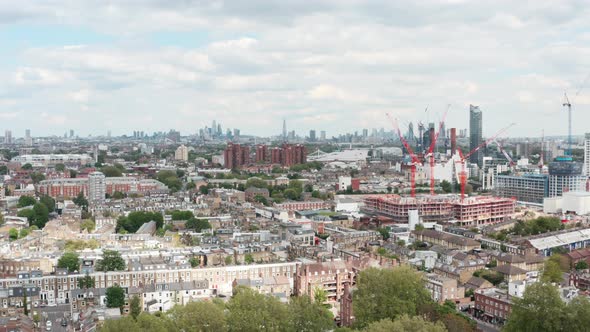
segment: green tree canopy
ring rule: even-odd
[[[528,286],[525,291],[522,299],[513,297],[512,310],[504,330],[508,332],[519,332],[556,331],[562,331],[565,308],[565,304],[560,298],[557,289],[553,286],[546,283],[538,282]]]
[[[297,297],[293,297],[288,305],[289,313],[289,326],[292,331],[306,331],[310,332],[321,331],[328,331],[334,329],[334,324],[333,317],[330,311],[320,304],[310,300],[312,299],[308,296],[301,296]]]
[[[392,321],[389,319],[383,319],[369,324],[363,331],[368,332],[393,332],[391,331],[400,332],[446,332],[447,330],[444,325],[440,322],[435,323],[424,320],[422,317],[417,316],[411,317],[405,314]]]
[[[10,228],[9,231],[9,239],[13,241],[18,239],[19,235],[19,231],[15,228]]]
[[[563,273],[559,265],[559,264],[552,260],[547,260],[544,265],[544,269],[541,278],[542,281],[547,282],[554,283],[558,283],[562,281],[563,279]]]
[[[30,163],[26,163],[20,167],[24,170],[32,170],[33,168],[31,164]]]
[[[100,170],[105,176],[106,177],[120,177],[122,176],[122,172],[119,168],[112,166],[104,166],[106,167],[102,167]]]
[[[200,232],[205,229],[210,229],[212,228],[210,223],[209,223],[207,219],[197,218],[199,219],[192,217],[194,218],[190,218],[185,224],[186,229],[193,229],[197,232]]]
[[[71,273],[79,270],[79,255],[73,252],[66,252],[58,259],[57,266],[59,268],[65,268]]]
[[[127,216],[122,216],[118,219],[116,228],[118,233],[120,229],[123,229],[130,233],[135,233],[143,224],[151,221],[155,221],[157,225],[157,228],[162,228],[163,224],[163,217],[161,213],[157,212],[137,211],[133,211]]]
[[[32,206],[37,203],[36,199],[34,197],[23,195],[24,196],[20,196],[18,201],[17,206],[19,208],[27,207],[28,206]]]
[[[171,212],[171,214],[172,220],[176,220],[174,221],[181,220],[188,220],[194,217],[194,215],[192,211],[187,211],[175,210]]]
[[[585,261],[580,261],[575,264],[575,269],[578,270],[584,270],[589,268],[588,263]]]
[[[268,188],[268,185],[266,181],[259,178],[251,178],[247,180],[245,187],[248,188],[252,187],[261,188]]]
[[[95,279],[88,274],[87,274],[83,277],[78,278],[78,287],[81,289],[90,289],[95,287]]]
[[[81,191],[74,200],[73,198],[73,202],[78,206],[84,208],[82,209],[87,209],[88,207],[88,202],[83,193]]]
[[[357,289],[354,293],[353,304],[357,324],[361,327],[367,326],[371,322],[377,321],[383,319],[394,319],[404,314],[416,315],[418,308],[424,304],[430,302],[430,293],[426,290],[422,276],[413,269],[404,266],[391,269],[379,269],[371,268],[361,272],[358,277],[357,285]]]
[[[64,172],[65,170],[65,165],[61,163],[59,163],[55,165],[55,170],[58,172]]]
[[[125,302],[125,292],[123,288],[122,288],[118,285],[114,285],[114,286],[107,288],[105,293],[106,297],[106,306],[109,308],[121,308],[124,306]]]
[[[215,332],[219,331],[222,332],[228,329],[224,312],[223,311],[223,305],[219,305],[211,302],[201,301],[199,302],[191,302],[184,306],[177,305],[170,310],[167,315],[173,323],[174,329],[176,331],[188,331]]]
[[[111,271],[120,271],[125,270],[126,266],[125,262],[121,255],[118,251],[104,249],[102,259],[98,261],[95,267],[95,270],[100,271],[106,272]]]
[[[89,232],[89,233],[93,231],[95,228],[95,222],[91,219],[84,219],[80,224],[80,230],[83,231],[85,230]]]
[[[287,306],[283,304],[275,297],[263,295],[251,289],[242,287],[238,287],[235,294],[230,300],[227,305],[228,312],[227,316],[227,320],[229,327],[229,331],[279,331],[289,320],[289,314]]]
[[[156,175],[157,180],[163,183],[173,192],[180,190],[182,187],[182,182],[178,177],[176,172],[175,171],[167,170],[161,170],[163,171],[159,171]]]
[[[40,229],[44,228],[45,225],[49,219],[49,211],[45,204],[41,203],[37,203],[33,206],[34,218],[33,225],[37,226]]]
[[[40,199],[40,203],[43,203],[47,208],[49,212],[54,212],[56,203],[54,199],[51,197],[47,195],[43,195]]]
[[[130,315],[134,318],[136,319],[141,313],[141,307],[140,298],[136,295],[134,295],[131,300],[129,305],[130,307]]]

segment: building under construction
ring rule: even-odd
[[[408,219],[409,211],[416,210],[424,222],[444,222],[455,223],[461,226],[476,226],[489,224],[503,221],[515,211],[515,200],[508,198],[492,197],[488,196],[468,197],[462,200],[458,195],[426,195],[414,197],[404,197],[397,195],[373,195],[369,196],[364,199],[364,211],[368,213],[372,213],[384,215],[392,218],[395,223],[408,223]]]

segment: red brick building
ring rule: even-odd
[[[259,163],[263,163],[268,162],[270,158],[268,148],[266,145],[258,145],[256,148],[256,162]]]
[[[250,148],[247,146],[242,146],[238,144],[229,143],[224,151],[224,163],[225,168],[230,169],[240,168],[242,166],[247,165],[250,161]]]
[[[474,315],[478,318],[494,324],[503,324],[509,317],[511,310],[511,297],[506,291],[495,288],[490,288],[488,289],[482,289],[476,290],[474,294],[475,298],[475,302]]]

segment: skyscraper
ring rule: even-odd
[[[469,131],[470,151],[478,147],[482,142],[482,112],[478,106],[470,105],[470,126]],[[483,159],[483,154],[481,150],[473,154],[469,158],[470,163],[476,163],[481,166]]]
[[[93,172],[88,175],[88,196],[90,202],[101,202],[105,200],[106,192],[106,184],[105,175],[100,172]]]
[[[586,133],[585,135],[584,146],[584,154],[583,171],[583,175],[588,176],[590,176],[590,133]]]
[[[12,132],[10,130],[6,130],[5,132],[4,143],[9,145],[12,144]]]
[[[325,141],[326,139],[326,131],[322,130],[320,133],[321,141]]]
[[[310,130],[309,135],[310,142],[311,141],[313,142],[316,141],[316,131],[314,130]]]
[[[28,146],[32,146],[32,140],[31,133],[30,129],[26,129],[25,132],[25,145]]]
[[[178,147],[175,152],[175,160],[188,161],[188,147],[184,146],[186,145],[182,145]]]
[[[287,120],[283,119],[283,131],[282,136],[283,134],[283,140],[286,141],[287,139],[287,132],[286,121]]]

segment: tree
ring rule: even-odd
[[[187,183],[186,188],[188,190],[194,190],[196,188],[196,184],[192,181],[191,181]]]
[[[582,331],[587,330],[590,325],[590,300],[585,296],[577,296],[568,303],[566,310],[566,315],[564,320],[564,324],[563,331]]]
[[[314,289],[314,303],[318,304],[319,305],[323,305],[327,300],[327,293],[324,289],[317,286]]]
[[[256,195],[253,200],[266,206],[270,205],[269,204],[267,198],[261,195]]]
[[[8,167],[5,165],[0,165],[0,175],[7,175],[8,173]]]
[[[136,295],[134,295],[131,300],[130,303],[130,312],[131,316],[135,319],[140,315],[141,311],[140,300],[138,296]]]
[[[88,202],[86,198],[84,196],[83,192],[80,192],[74,200],[73,198],[73,202],[78,206],[84,208],[82,209],[87,209],[88,207]]]
[[[229,331],[279,331],[289,320],[289,314],[287,306],[283,304],[275,297],[261,294],[249,288],[238,287],[234,295],[227,304],[228,313],[227,320]]]
[[[28,206],[32,206],[38,202],[32,197],[24,195],[25,196],[20,196],[18,201],[17,206],[19,208],[27,207]]]
[[[30,234],[30,232],[29,228],[22,228],[19,233],[19,238],[24,238]]]
[[[23,299],[24,315],[27,316],[29,315],[29,310],[28,305],[26,287],[23,287]]]
[[[97,262],[95,269],[98,271],[108,272],[109,271],[120,271],[125,269],[126,265],[124,260],[119,252],[114,250],[108,250],[104,249],[102,259]]]
[[[563,330],[562,322],[564,317],[565,309],[565,304],[561,299],[556,288],[548,283],[538,282],[527,286],[523,298],[519,298],[513,297],[512,310],[505,327],[504,331],[510,332],[559,331]]]
[[[589,268],[588,263],[585,261],[580,261],[575,264],[575,269],[578,270],[585,270]]]
[[[33,206],[34,218],[33,225],[37,226],[40,229],[44,228],[45,225],[49,219],[49,211],[45,204],[41,203],[37,203]]]
[[[78,287],[81,289],[85,289],[85,290],[96,287],[95,286],[95,278],[91,277],[88,273],[83,277],[78,278]]]
[[[55,210],[55,200],[51,197],[47,195],[43,195],[40,199],[40,203],[43,203],[47,208],[49,212],[54,212]]]
[[[204,301],[200,301],[196,302],[191,302],[184,306],[176,305],[167,313],[173,324],[173,331],[197,331],[206,332],[227,331],[228,329],[225,316],[223,311],[223,307],[215,303]]]
[[[107,288],[105,293],[106,297],[106,304],[108,308],[121,308],[124,306],[125,302],[125,290],[118,285],[116,283],[114,286]]]
[[[17,240],[19,235],[19,231],[15,228],[10,228],[9,231],[9,239],[12,240]]]
[[[452,192],[452,187],[451,183],[445,180],[441,181],[441,186],[442,190],[446,193],[448,193]]]
[[[91,232],[95,229],[95,222],[90,219],[82,220],[82,221],[80,225],[80,231],[84,231],[85,230],[90,233]]]
[[[33,172],[30,174],[31,180],[32,180],[34,184],[36,184],[44,180],[45,180],[45,175],[39,172]]]
[[[209,187],[204,185],[201,185],[199,188],[199,192],[204,195],[207,195],[209,192]]]
[[[182,182],[178,177],[176,171],[164,170],[159,172],[156,175],[157,180],[163,183],[173,192],[180,190],[182,187]]]
[[[24,170],[32,170],[33,168],[31,164],[30,163],[26,163],[20,167]]]
[[[200,264],[200,259],[196,257],[191,257],[189,260],[189,262],[192,268],[198,267]]]
[[[106,167],[102,167],[100,170],[105,176],[106,177],[120,177],[122,176],[122,172],[119,168],[112,166],[104,166]]]
[[[357,289],[354,293],[353,304],[356,320],[360,328],[366,326],[371,322],[387,318],[394,319],[403,314],[416,315],[418,307],[426,303],[430,302],[430,295],[424,285],[424,281],[421,275],[409,267],[404,266],[391,269],[379,269],[371,268],[363,271],[359,274],[357,284]]]
[[[435,323],[426,321],[423,317],[417,316],[411,317],[405,314],[392,321],[389,319],[383,319],[370,324],[362,331],[369,332],[387,332],[391,331],[402,332],[446,332],[447,330],[444,325],[440,322]]]
[[[151,221],[155,221],[158,229],[163,227],[163,215],[158,212],[135,211],[126,216],[120,216],[117,222],[116,231],[118,232],[122,229],[130,233],[136,232],[143,224]]]
[[[199,219],[192,217],[185,223],[185,227],[188,229],[193,229],[197,232],[200,232],[205,229],[210,229],[212,228],[210,223],[205,219],[199,218]]]
[[[547,260],[544,265],[544,269],[541,277],[541,281],[545,282],[554,283],[560,283],[563,279],[563,273],[558,263],[555,262],[551,260]]]
[[[311,297],[303,295],[305,296],[293,297],[288,305],[289,315],[289,327],[294,331],[307,331],[311,332],[320,331],[328,331],[334,329],[334,324],[333,317],[330,311],[321,304],[319,304],[315,301],[311,301]]]
[[[65,165],[61,163],[59,163],[55,165],[55,170],[58,172],[64,172],[65,170]]]
[[[381,235],[383,239],[383,240],[387,241],[390,237],[390,233],[389,232],[386,228],[380,227],[381,228],[377,228],[377,230]]]
[[[225,257],[225,265],[231,265],[233,262],[233,256],[229,255]]]
[[[125,194],[119,191],[115,191],[112,195],[111,198],[117,200],[123,199],[127,196]]]
[[[252,255],[253,254],[248,253],[247,255],[246,253],[244,260],[246,264],[250,264],[254,263],[254,259]]]
[[[78,271],[79,267],[79,255],[73,252],[65,252],[59,259],[57,265],[58,268],[65,268],[71,273],[75,271]]]
[[[146,332],[146,330],[142,329],[139,325],[133,318],[128,316],[129,317],[122,317],[118,319],[109,319],[105,321],[103,325],[100,329],[100,332],[118,332],[122,331],[129,332]]]

